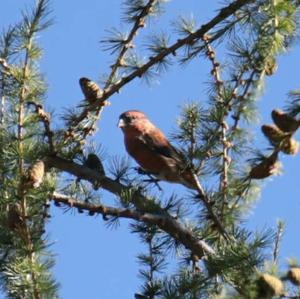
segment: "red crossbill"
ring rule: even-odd
[[[118,125],[122,130],[124,134],[124,142],[127,151],[146,172],[153,175],[159,179],[170,182],[182,184],[191,189],[197,189],[197,185],[192,172],[187,166],[184,156],[172,146],[160,129],[157,128],[146,116],[143,112],[132,110],[123,113],[120,115]]]

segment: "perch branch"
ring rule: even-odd
[[[147,212],[147,206],[152,205],[154,203],[138,191],[132,195],[131,201],[136,208],[136,211],[126,210],[121,210],[122,214],[127,216],[128,219],[130,214],[134,220],[144,221],[150,224],[154,224],[167,233],[171,235],[174,239],[178,240],[188,249],[199,256],[203,256],[205,254],[213,254],[214,250],[203,241],[198,239],[190,230],[186,228],[164,210],[157,206],[158,213],[154,214]],[[101,184],[102,188],[120,197],[126,192],[130,191],[130,188],[101,174],[89,168],[67,160],[57,157],[49,157],[46,161],[49,167],[54,167],[62,171],[65,171],[71,174],[91,182],[97,181]],[[87,209],[91,207],[91,205],[87,203],[82,203],[80,206],[81,209]],[[109,211],[116,213],[120,213],[120,211],[114,210],[116,208],[113,208]],[[103,206],[98,208],[99,212],[103,211]],[[107,209],[106,214],[108,215]]]

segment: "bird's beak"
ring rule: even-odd
[[[117,126],[120,128],[125,127],[126,124],[125,123],[123,119],[120,119]]]

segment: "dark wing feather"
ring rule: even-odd
[[[140,140],[143,141],[148,148],[157,153],[168,158],[170,158],[182,163],[184,159],[183,158],[182,154],[175,149],[168,141],[163,134],[159,131],[154,134],[144,134],[139,137]]]

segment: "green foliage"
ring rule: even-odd
[[[7,72],[1,72],[1,86],[2,106],[0,143],[1,163],[0,183],[1,187],[0,196],[1,240],[0,244],[1,260],[1,287],[6,293],[8,298],[52,298],[56,296],[58,285],[52,277],[51,269],[54,262],[51,255],[48,251],[48,242],[45,236],[45,223],[47,219],[47,208],[45,204],[50,194],[55,188],[55,172],[51,172],[44,178],[42,186],[36,190],[28,186],[28,168],[39,159],[43,159],[49,151],[44,135],[40,133],[40,120],[26,104],[31,101],[41,103],[45,94],[46,88],[43,77],[39,72],[37,63],[41,56],[42,50],[36,42],[36,34],[46,29],[51,23],[49,16],[49,1],[39,0],[32,11],[23,11],[22,16],[22,21],[18,24],[9,28],[3,35],[1,39],[1,58],[6,60],[10,66]]]
[[[277,56],[292,47],[298,28],[299,1],[277,0],[246,1],[239,9],[222,20],[226,7],[215,19],[215,26],[203,35],[195,17],[178,17],[179,21],[173,23],[174,33],[170,34],[160,31],[147,38],[145,48],[136,47],[135,38],[150,17],[158,17],[164,10],[165,0],[146,0],[124,1],[124,21],[131,27],[125,33],[115,28],[107,31],[107,37],[102,42],[103,48],[116,56],[109,75],[105,76],[103,94],[95,103],[87,103],[86,99],[76,106],[63,111],[63,128],[50,131],[50,118],[43,110],[42,105],[47,89],[45,80],[39,70],[38,62],[43,54],[35,34],[42,32],[51,24],[49,2],[45,0],[38,0],[34,9],[22,12],[22,22],[8,28],[0,38],[0,94],[1,98],[0,151],[0,283],[8,298],[56,298],[59,286],[52,277],[51,270],[54,262],[45,235],[45,224],[48,218],[49,199],[56,190],[80,204],[77,208],[79,213],[102,201],[98,191],[103,182],[97,177],[84,183],[85,172],[92,171],[103,176],[108,172],[108,189],[116,195],[116,205],[109,209],[103,205],[101,213],[108,226],[118,226],[120,217],[132,218],[131,232],[137,234],[147,251],[138,255],[142,284],[136,297],[173,299],[192,298],[259,298],[261,290],[259,283],[263,274],[269,272],[279,281],[289,279],[278,274],[278,259],[283,223],[279,222],[277,234],[270,230],[254,233],[246,228],[245,221],[260,193],[260,185],[257,180],[270,176],[272,171],[251,177],[251,171],[271,157],[254,148],[251,136],[252,125],[257,121],[257,100],[262,93],[266,76],[272,76],[277,70]],[[175,194],[167,196],[160,192],[161,188],[153,176],[142,169],[131,169],[128,158],[108,157],[107,170],[103,168],[103,151],[89,147],[85,139],[96,132],[96,122],[100,117],[106,100],[123,86],[138,76],[150,84],[161,73],[168,70],[173,64],[190,62],[202,55],[211,63],[211,71],[207,81],[207,101],[194,101],[183,106],[173,137],[180,147],[179,155],[199,183],[196,191],[190,191],[184,199]],[[38,160],[46,162],[49,157],[57,157],[67,164],[65,170],[72,174],[82,170],[76,180],[60,175],[57,185],[58,170],[47,169],[38,188],[34,188],[32,167]],[[285,111],[298,122],[300,91],[293,91]],[[200,255],[197,247],[204,243],[213,249]],[[268,166],[273,167],[277,161],[279,149],[272,143],[271,148],[276,159]],[[56,206],[71,210],[72,204],[56,202]],[[90,210],[88,215],[94,215],[95,211]],[[228,8],[238,3],[233,1]]]

